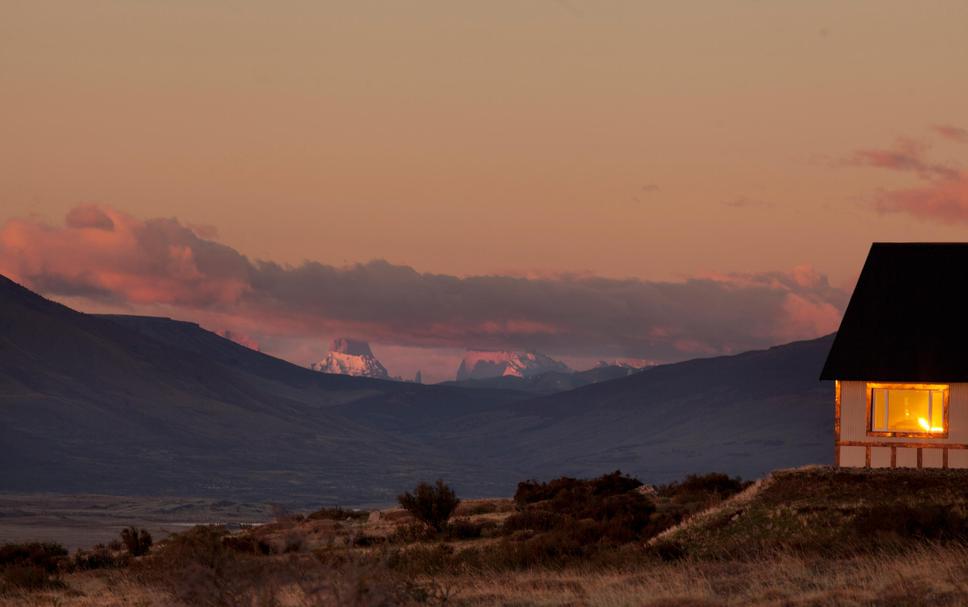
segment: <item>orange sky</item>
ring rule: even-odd
[[[217,227],[217,240],[252,258],[295,264],[311,259],[336,266],[379,258],[427,272],[467,276],[486,274],[541,276],[564,272],[659,281],[720,274],[784,271],[807,264],[849,290],[872,240],[965,240],[968,215],[968,86],[968,2],[584,2],[573,0],[514,2],[257,2],[210,0],[7,2],[0,25],[0,181],[1,221],[34,215],[56,225],[77,205],[93,203],[141,218],[176,217],[185,225]]]

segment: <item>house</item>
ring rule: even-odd
[[[835,464],[846,467],[968,468],[968,243],[873,243],[820,377],[835,382]]]

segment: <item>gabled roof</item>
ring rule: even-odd
[[[873,243],[821,375],[826,380],[968,382],[968,243]]]

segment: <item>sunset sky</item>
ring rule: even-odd
[[[162,314],[195,321],[303,365],[323,355],[332,336],[367,338],[391,373],[437,381],[452,377],[464,348],[536,348],[582,367],[600,358],[666,361],[766,346],[834,331],[871,241],[968,240],[968,2],[823,1],[609,2],[556,1],[262,2],[218,0],[14,1],[5,4],[0,29],[0,272],[80,310]]]

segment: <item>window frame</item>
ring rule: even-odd
[[[923,438],[947,439],[949,435],[949,414],[950,384],[899,383],[866,382],[866,427],[868,436],[887,437]],[[909,432],[879,431],[873,429],[873,395],[875,389],[891,389],[937,391],[943,391],[943,405],[942,418],[943,432]]]

